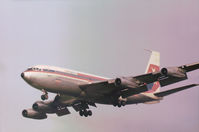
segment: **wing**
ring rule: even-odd
[[[199,69],[199,63],[194,63],[190,64],[184,65],[180,67],[178,67],[183,69],[187,72],[188,72],[198,69]]]
[[[85,114],[85,116],[92,115],[92,113],[90,110],[88,111],[86,110],[89,109],[89,104],[91,106],[92,106],[96,107],[95,103],[83,101],[79,99],[70,96],[64,95],[57,95],[54,100],[44,101],[38,101],[33,104],[32,108],[23,110],[22,115],[27,118],[38,119],[45,119],[47,118],[47,114],[56,114],[57,116],[61,116],[65,115],[70,114],[70,112],[67,107],[73,107],[75,110],[76,111],[81,113],[82,115]],[[86,114],[81,112],[84,111],[89,112]]]
[[[89,105],[95,107],[96,107],[95,103],[88,101],[83,100],[78,98],[66,95],[57,95],[54,100],[54,104],[58,105],[56,106],[67,107],[73,107],[75,111],[79,111],[87,109],[89,109]]]
[[[193,64],[181,65],[183,66],[174,67],[162,68],[161,71],[142,75],[134,77],[135,78],[143,82],[148,84],[151,83],[156,82],[154,81],[159,81],[161,86],[166,86],[177,82],[182,81],[187,79],[187,72],[193,71],[194,70],[199,69],[199,63],[191,63]]]
[[[124,77],[113,79],[108,80],[99,82],[95,82],[91,84],[81,85],[80,84],[80,88],[84,91],[87,96],[91,97],[100,98],[106,96],[121,96],[125,98],[126,97],[143,92],[148,91],[147,84],[150,84],[159,81],[161,86],[165,86],[171,84],[187,79],[187,75],[186,73],[194,70],[199,69],[199,63],[192,63],[194,64],[182,65],[184,66],[173,67],[163,68],[159,71],[154,72],[141,75],[132,77]]]
[[[177,88],[176,88],[169,90],[161,92],[155,93],[154,95],[158,97],[162,97],[167,96],[174,93],[184,90],[194,87],[199,85],[199,84],[192,84],[184,86]]]
[[[97,98],[101,98],[105,96],[118,96],[118,98],[121,94],[124,97],[131,95],[132,95],[132,93],[136,94],[142,92],[147,91],[147,89],[146,85],[142,84],[137,84],[137,82],[135,81],[131,81],[126,78],[122,77],[123,78],[118,78],[101,82],[96,82],[91,84],[81,85],[80,87],[85,93],[88,97]]]

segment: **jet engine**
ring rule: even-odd
[[[129,79],[121,78],[116,78],[114,84],[116,85],[114,86],[126,88],[128,87],[133,88],[137,88],[138,87],[138,83],[137,85],[134,81],[127,80]]]
[[[44,101],[46,102],[40,101],[35,102],[32,106],[32,109],[36,111],[48,113],[55,113],[56,109],[57,108],[53,105],[53,101]]]
[[[26,109],[28,110],[23,110],[22,113],[23,116],[27,118],[38,119],[46,119],[47,117],[46,113],[39,112],[32,109]]]
[[[179,78],[183,78],[186,77],[186,73],[183,69],[176,67],[170,67],[168,68],[162,68],[161,70],[161,74],[163,74],[165,76],[171,76]]]

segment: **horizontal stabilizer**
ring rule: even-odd
[[[199,84],[192,84],[188,85],[177,88],[165,91],[153,94],[156,96],[159,97],[163,97],[177,92],[187,89],[194,87],[199,85]]]

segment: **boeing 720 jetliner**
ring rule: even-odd
[[[160,52],[151,51],[151,55],[145,74],[136,76],[121,77],[112,79],[79,72],[72,70],[60,68],[52,66],[40,65],[29,68],[21,74],[21,77],[29,84],[35,88],[42,91],[43,95],[40,96],[43,101],[38,101],[33,104],[32,108],[21,111],[24,117],[35,119],[43,119],[47,118],[47,114],[51,114],[55,113],[59,116],[70,114],[68,107],[73,107],[75,111],[79,112],[80,116],[91,116],[93,111],[89,110],[89,106],[96,107],[96,103],[111,105],[119,107],[131,104],[144,103],[150,104],[153,103],[158,103],[165,96],[190,88],[194,87],[199,85],[199,84],[192,84],[169,90],[160,92],[160,87],[166,86],[177,82],[182,81],[187,79],[187,73],[194,70],[199,69],[199,63],[195,63],[191,64],[174,67],[169,67],[160,69]],[[48,92],[51,92],[57,94],[53,100],[48,100]]]

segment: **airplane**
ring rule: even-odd
[[[22,115],[27,118],[38,119],[46,119],[48,114],[55,114],[59,116],[70,114],[68,107],[72,107],[75,111],[79,112],[79,115],[87,117],[92,115],[92,112],[89,108],[89,106],[97,107],[96,104],[102,104],[111,105],[119,107],[132,104],[136,104],[141,103],[150,104],[159,103],[165,96],[187,89],[194,87],[199,85],[199,84],[191,84],[184,86],[160,92],[160,87],[162,87],[175,83],[188,79],[187,73],[194,70],[199,69],[199,62],[175,67],[168,67],[160,69],[160,53],[156,51],[150,51],[151,55],[149,60],[145,74],[134,76],[111,78],[107,78],[103,77],[76,71],[52,66],[43,65],[39,65],[31,67],[21,73],[21,77],[30,85],[35,88],[42,91],[44,93],[40,96],[43,101],[36,101],[32,106],[32,108],[23,110]],[[57,94],[53,100],[48,100],[48,92]]]

